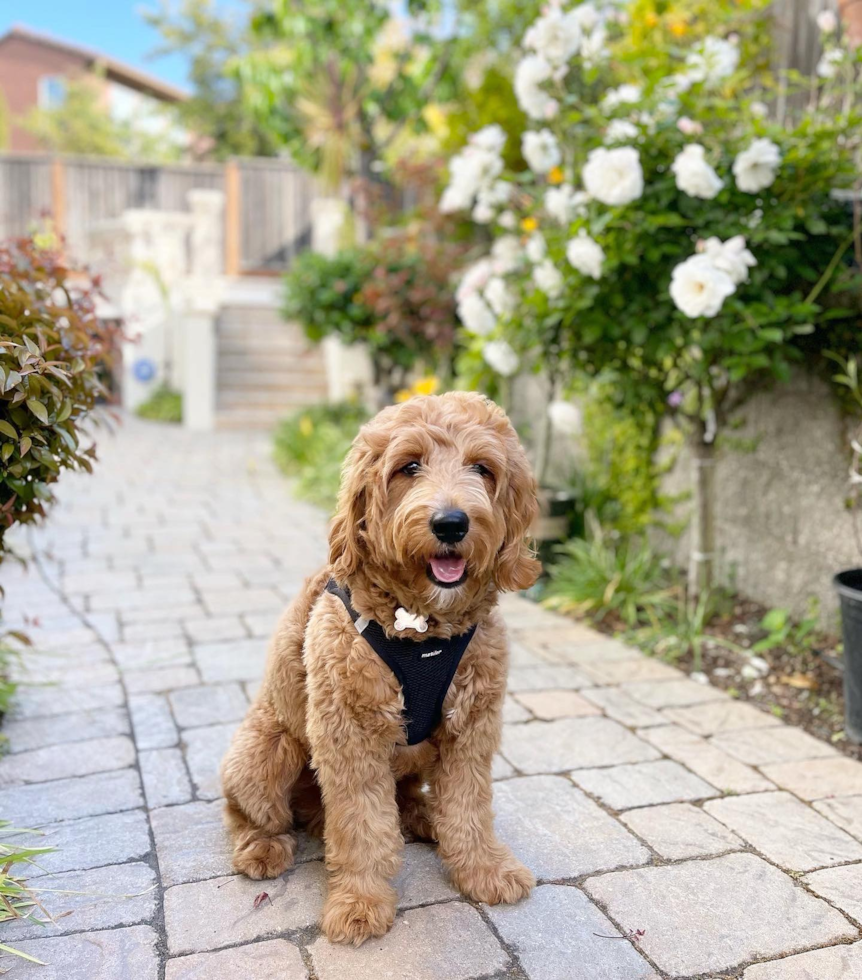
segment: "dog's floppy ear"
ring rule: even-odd
[[[508,481],[502,500],[506,518],[506,537],[498,555],[494,576],[497,587],[502,591],[517,591],[529,588],[535,583],[541,571],[541,565],[534,556],[527,539],[529,531],[538,513],[538,507],[536,482],[525,454],[513,429],[510,434],[508,460]]]
[[[354,442],[344,462],[336,512],[331,524],[329,536],[329,559],[335,579],[341,584],[357,572],[366,555],[364,536],[368,483],[373,455],[361,432]]]

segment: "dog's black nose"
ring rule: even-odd
[[[452,510],[448,511],[438,511],[432,517],[430,523],[432,531],[439,541],[448,544],[453,544],[461,541],[466,535],[469,528],[469,519],[466,513],[460,510]]]

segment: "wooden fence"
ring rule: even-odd
[[[225,272],[230,275],[280,272],[287,268],[297,252],[311,244],[311,206],[315,191],[313,180],[289,161],[272,158],[231,160],[224,164],[143,164],[103,158],[0,155],[0,239],[23,235],[48,217],[67,238],[69,253],[86,261],[88,231],[98,223],[119,217],[126,209],[188,211],[188,192],[197,188],[222,190],[225,194]]]

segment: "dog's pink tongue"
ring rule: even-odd
[[[457,582],[463,575],[466,563],[465,559],[454,557],[446,557],[442,558],[432,558],[430,562],[433,574],[436,579],[441,582],[450,583]]]

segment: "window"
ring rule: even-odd
[[[38,93],[38,103],[40,108],[49,110],[59,108],[66,102],[66,81],[64,77],[52,75],[39,78]]]

